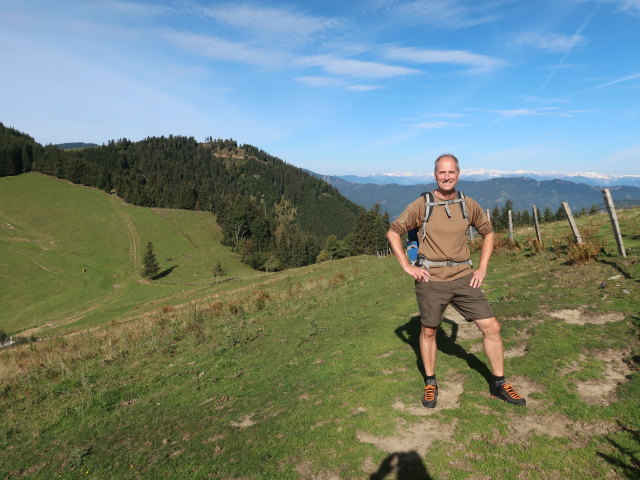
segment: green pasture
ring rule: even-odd
[[[3,293],[0,302],[0,329],[10,334],[34,327],[63,325],[67,328],[95,325],[131,313],[144,311],[147,307],[171,297],[175,303],[187,298],[195,292],[215,285],[216,281],[255,273],[241,263],[227,248],[220,245],[220,232],[213,216],[204,212],[172,210],[154,210],[125,204],[117,196],[36,173],[12,177],[0,178],[0,289]],[[143,283],[139,275],[145,244],[152,241],[161,268],[160,279]],[[219,260],[227,270],[224,277],[214,278],[212,268]]]
[[[243,281],[182,308],[167,308],[138,320],[70,336],[57,336],[1,353],[0,405],[4,412],[0,435],[0,474],[6,478],[227,479],[514,479],[583,478],[637,479],[640,450],[640,380],[638,373],[640,315],[638,278],[622,276],[617,265],[604,260],[571,266],[553,252],[538,254],[504,251],[494,254],[485,289],[502,324],[508,378],[528,400],[527,407],[513,407],[488,394],[486,359],[473,326],[447,318],[438,339],[439,406],[426,412],[418,403],[423,383],[417,360],[419,323],[411,279],[402,272],[393,258],[354,257]],[[571,313],[584,324],[561,319]],[[595,385],[595,396],[584,396]]]

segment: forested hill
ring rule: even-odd
[[[66,179],[74,183],[97,187],[119,196],[130,203],[142,206],[205,210],[215,214],[224,233],[223,243],[233,246],[241,255],[244,261],[255,268],[272,270],[314,263],[328,236],[344,239],[356,226],[358,216],[363,214],[362,209],[341,195],[336,189],[325,182],[253,146],[239,145],[234,140],[212,140],[200,144],[192,137],[173,136],[146,139],[138,142],[121,139],[102,146],[77,150],[63,150],[52,145],[42,147],[30,136],[0,124],[0,176],[15,175],[32,170]]]

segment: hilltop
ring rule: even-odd
[[[0,177],[35,171],[114,193],[128,203],[146,207],[196,210],[214,213],[222,230],[222,243],[234,248],[244,262],[253,268],[263,270],[278,270],[314,263],[329,236],[343,239],[355,229],[357,217],[363,210],[325,182],[251,145],[238,145],[236,141],[209,138],[202,144],[193,138],[179,136],[153,137],[137,142],[124,139],[110,141],[106,145],[90,148],[63,150],[52,145],[42,147],[28,135],[0,124]]]

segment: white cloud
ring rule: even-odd
[[[500,119],[506,119],[525,116],[547,115],[552,113],[556,113],[558,109],[557,107],[543,107],[541,108],[521,108],[505,110],[492,110],[492,112],[498,114]]]
[[[456,0],[416,0],[391,8],[390,15],[395,18],[406,23],[430,25],[446,29],[453,29],[473,26],[493,21],[498,17],[490,11],[496,7],[496,2],[478,2],[474,5],[469,2],[463,2]]]
[[[618,165],[621,167],[625,166],[629,169],[632,165],[637,166],[640,161],[640,143],[633,145],[626,148],[616,151],[606,157],[604,164],[611,165],[616,163],[625,165]]]
[[[95,5],[107,11],[121,13],[128,15],[145,16],[153,16],[168,13],[173,13],[176,11],[170,7],[149,3],[135,3],[118,0],[105,0]]]
[[[337,78],[329,77],[304,76],[295,78],[295,82],[296,81],[308,86],[313,87],[329,88],[344,87],[346,83],[342,80]]]
[[[519,34],[512,39],[510,44],[518,46],[528,46],[551,52],[558,52],[562,53],[571,51],[575,47],[586,43],[586,37],[577,33],[573,35],[567,35],[548,33],[527,32]]]
[[[600,3],[604,3],[614,5],[616,11],[636,16],[640,16],[640,0],[595,0]]]
[[[316,55],[302,58],[298,60],[299,65],[319,67],[331,74],[351,77],[368,78],[389,78],[412,74],[420,73],[421,71],[405,67],[391,65],[387,65],[382,63],[339,58],[329,55]]]
[[[427,122],[425,123],[420,123],[415,125],[417,128],[425,130],[440,129],[451,127],[467,126],[465,124],[446,122]]]
[[[377,90],[382,89],[383,87],[379,85],[350,85],[346,87],[347,90],[357,92],[363,92]]]
[[[241,42],[234,42],[220,38],[187,32],[181,32],[173,30],[165,30],[163,33],[164,38],[170,43],[179,48],[189,53],[203,56],[218,60],[243,63],[266,68],[277,68],[285,64],[288,56],[284,53],[263,49]]]
[[[443,63],[461,65],[472,67],[476,71],[488,71],[505,65],[504,61],[484,55],[478,54],[463,50],[449,50],[427,49],[421,49],[409,47],[388,47],[382,53],[389,58],[414,63],[428,64]]]
[[[341,79],[332,77],[304,76],[295,78],[294,80],[310,87],[329,88],[341,88],[349,91],[358,92],[362,92],[376,90],[383,88],[382,86],[374,85],[350,84]]]
[[[241,30],[249,36],[267,39],[271,42],[285,43],[292,48],[301,44],[305,44],[314,39],[314,37],[339,26],[341,22],[335,19],[309,16],[286,8],[259,7],[246,4],[235,4],[229,3],[201,9],[205,15],[219,22]]]

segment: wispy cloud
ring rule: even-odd
[[[497,12],[497,2],[478,2],[474,4],[455,0],[416,0],[404,4],[391,6],[389,14],[393,18],[408,23],[434,26],[445,29],[455,29],[473,26],[493,21],[498,17]]]
[[[276,68],[285,64],[289,56],[283,53],[259,48],[240,42],[235,42],[216,37],[172,30],[164,30],[162,34],[168,42],[188,53],[203,56],[217,60],[241,63],[267,68]]]
[[[562,53],[570,51],[577,46],[582,45],[586,43],[586,38],[581,34],[567,35],[548,33],[527,32],[516,35],[510,42],[510,45],[532,47],[551,52],[558,52]]]
[[[315,40],[320,35],[341,25],[340,20],[307,15],[288,8],[260,7],[247,4],[239,4],[229,3],[201,9],[202,13],[220,23],[240,30],[244,34],[253,38],[257,37],[261,39],[284,44],[290,47],[295,47],[307,44]]]
[[[349,83],[341,79],[333,77],[305,76],[294,78],[295,81],[311,87],[326,88],[341,88],[350,91],[361,92],[377,90],[383,88],[382,86],[376,85],[349,84]]]
[[[612,153],[605,159],[606,164],[611,164],[628,165],[627,169],[632,165],[637,165],[637,161],[640,156],[640,143],[638,143]]]
[[[420,129],[425,130],[441,129],[451,127],[458,127],[467,126],[467,124],[447,122],[427,122],[425,123],[419,123],[414,126]]]
[[[338,58],[331,55],[318,55],[305,57],[298,60],[298,64],[302,66],[312,66],[319,67],[330,74],[350,77],[367,78],[389,78],[412,74],[421,73],[418,70],[400,66],[390,65],[382,63],[349,59]]]
[[[544,90],[550,82],[559,68],[560,69],[563,66],[575,47],[575,44],[568,49],[558,65],[551,71],[543,85],[541,86],[540,91]],[[599,7],[595,7],[592,11],[586,18],[580,26],[576,31],[572,37],[581,37],[583,32],[588,26],[595,15]]]
[[[601,88],[606,87],[617,84],[629,81],[634,80],[640,79],[640,72],[638,73],[627,76],[611,81],[598,85],[594,88]]]
[[[475,71],[489,71],[504,66],[505,62],[499,59],[463,50],[453,50],[423,49],[408,47],[388,47],[383,50],[382,54],[388,58],[401,61],[420,64],[450,64],[461,65],[470,67]]]
[[[596,0],[596,2],[601,3],[610,4],[614,6],[616,11],[636,16],[640,16],[640,0]]]
[[[101,8],[108,11],[127,15],[144,16],[152,16],[169,13],[174,13],[177,11],[171,7],[150,3],[136,3],[118,0],[107,0],[96,4]]]
[[[555,113],[559,110],[558,107],[544,107],[540,108],[522,108],[503,110],[492,110],[492,112],[498,115],[500,120],[508,119],[517,117],[530,116],[547,115]]]

